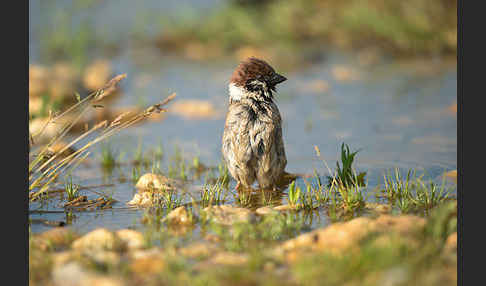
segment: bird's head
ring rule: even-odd
[[[230,80],[229,88],[230,92],[230,101],[238,101],[244,98],[251,98],[264,101],[272,101],[273,97],[272,92],[276,92],[276,85],[286,80],[285,77],[275,72],[275,71],[268,63],[263,60],[252,57],[241,62],[234,71]]]

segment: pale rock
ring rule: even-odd
[[[375,219],[364,217],[355,218],[347,222],[335,223],[325,228],[315,230],[308,233],[302,234],[295,238],[285,242],[274,251],[275,255],[279,256],[284,255],[292,262],[301,257],[303,250],[318,251],[327,251],[336,254],[340,254],[344,251],[357,251],[361,240],[371,233],[394,234],[413,243],[415,237],[425,227],[425,219],[417,216],[409,215],[394,216],[388,215],[382,215]],[[384,237],[382,243],[387,243],[388,238]]]
[[[37,65],[29,65],[29,101],[34,97],[36,97],[47,91],[48,85],[48,80],[50,76],[49,70],[45,67]],[[29,108],[30,111],[30,105]]]
[[[292,206],[288,204],[284,204],[286,205],[282,205],[274,207],[273,206],[273,210],[280,211],[287,211],[296,210],[296,206]]]
[[[163,219],[167,221],[167,222],[171,224],[186,225],[191,225],[192,223],[192,219],[191,217],[184,206],[181,206],[173,210]]]
[[[75,68],[69,62],[61,61],[62,62],[58,62],[52,67],[51,74],[52,78],[54,82],[59,82],[59,81],[72,83],[73,82],[79,77],[79,75]]]
[[[86,283],[89,279],[89,275],[88,271],[82,268],[79,263],[75,262],[70,262],[61,266],[54,268],[51,274],[53,283],[54,285],[71,286],[76,286],[87,285]]]
[[[151,247],[153,248],[145,249],[136,249],[128,253],[128,254],[130,258],[135,260],[136,259],[145,258],[149,257],[162,258],[164,254],[160,248],[156,247]]]
[[[455,232],[448,236],[448,237],[446,240],[444,247],[444,251],[447,253],[457,254],[457,232]]]
[[[149,275],[156,274],[161,272],[165,269],[166,265],[164,255],[159,248],[154,248],[146,250],[140,250],[134,251],[131,255],[133,260],[130,264],[130,270],[136,274],[141,275]]]
[[[376,228],[384,232],[391,231],[397,232],[401,235],[412,236],[416,234],[424,228],[426,221],[424,218],[412,215],[402,215],[398,216],[386,215],[380,215],[374,222]]]
[[[206,212],[210,219],[217,223],[227,225],[231,225],[235,223],[242,222],[250,222],[255,217],[250,210],[245,208],[240,208],[229,205],[220,205],[218,206],[210,206],[203,209],[204,212]]]
[[[84,251],[83,254],[91,260],[97,263],[97,264],[104,265],[114,266],[119,264],[121,260],[121,255],[114,251],[97,250],[93,250],[91,251]]]
[[[60,132],[63,126],[62,124],[58,124],[53,122],[49,122],[49,118],[43,118],[37,117],[39,118],[35,118],[29,122],[29,131],[32,135],[35,143],[40,143],[45,142],[56,135],[56,134]]]
[[[96,275],[98,276],[91,277],[85,285],[96,286],[121,286],[126,285],[120,278],[114,277],[108,277],[102,276]]]
[[[125,285],[121,279],[113,277],[99,275],[92,272],[88,271],[80,266],[78,262],[70,262],[60,266],[53,269],[52,274],[51,273],[53,285],[66,286],[121,286]]]
[[[69,262],[75,259],[76,255],[74,252],[70,251],[60,251],[62,252],[53,253],[51,257],[52,257],[53,268],[54,267],[55,268],[68,263]]]
[[[279,213],[277,211],[270,207],[266,206],[265,207],[261,207],[255,210],[256,214],[261,215],[266,215]]]
[[[169,179],[162,175],[150,173],[147,173],[140,177],[140,178],[135,186],[139,189],[147,189],[166,190],[173,189],[173,188]]]
[[[100,59],[102,60],[97,60],[92,63],[88,66],[86,68],[83,75],[83,83],[86,88],[91,91],[96,90],[102,87],[109,81],[112,74],[112,69],[109,61]]]
[[[237,266],[245,264],[249,261],[249,258],[247,254],[228,252],[220,252],[216,254],[208,261],[211,263],[223,265],[226,265]]]
[[[153,204],[154,194],[150,192],[143,192],[139,193],[136,193],[132,199],[128,203],[127,201],[127,205],[136,206],[147,207],[152,205]]]
[[[83,250],[95,251],[106,250],[118,250],[123,249],[124,246],[122,241],[112,232],[104,228],[99,228],[88,233],[74,241],[71,247],[76,250]]]
[[[145,246],[145,242],[143,234],[137,231],[129,229],[123,229],[116,231],[116,235],[126,246],[129,250],[137,249],[141,249]]]
[[[378,284],[381,286],[389,286],[404,285],[404,284],[409,276],[409,272],[408,269],[402,266],[396,266],[386,271],[384,271],[381,282]]]
[[[387,214],[391,212],[391,207],[390,205],[375,203],[366,203],[365,206],[365,208],[371,211],[375,212],[379,214]]]
[[[208,257],[215,253],[217,251],[217,247],[212,244],[208,243],[200,242],[195,242],[195,243],[179,249],[178,252],[184,256],[190,257],[193,258],[201,258]]]
[[[43,99],[40,97],[29,97],[29,104],[28,102],[29,108],[29,114],[31,115],[39,113],[41,111],[43,103]]]
[[[51,229],[40,234],[34,235],[33,240],[36,245],[41,249],[46,250],[49,248],[59,249],[62,248],[67,248],[75,239],[79,237],[78,235],[74,233],[71,229],[64,227],[58,227]]]

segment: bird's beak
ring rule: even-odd
[[[275,85],[287,80],[287,78],[279,74],[275,73],[275,74],[272,79],[271,81],[273,85]]]

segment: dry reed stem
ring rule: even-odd
[[[59,175],[63,171],[72,165],[70,172],[80,164],[89,154],[89,152],[84,153],[88,148],[126,128],[155,113],[165,112],[167,110],[161,107],[168,103],[176,97],[175,92],[162,101],[149,107],[145,110],[123,123],[120,121],[131,112],[126,112],[119,115],[109,125],[106,120],[99,123],[95,126],[81,135],[45,162],[32,173],[32,171],[40,161],[48,147],[67,134],[67,133],[82,116],[89,106],[86,103],[98,102],[115,91],[117,84],[126,77],[126,74],[122,74],[115,77],[111,80],[103,87],[77,103],[59,115],[49,119],[48,124],[54,122],[63,116],[81,106],[85,106],[71,123],[66,125],[42,150],[36,159],[29,165],[29,181],[31,181],[34,174],[42,172],[38,178],[30,185],[29,190],[31,190],[38,186],[43,179],[49,179],[33,197],[38,196],[48,189],[49,184],[53,182]],[[51,165],[46,171],[41,171],[60,154],[74,144],[96,130],[105,127],[99,136],[60,161]]]
[[[319,150],[318,146],[315,145],[314,147],[317,155],[324,163],[326,167],[327,168],[329,173],[332,177],[332,180],[333,178],[330,188],[331,191],[333,189],[335,182],[337,186],[336,174],[335,176],[329,167],[325,159],[323,158],[321,158],[320,150]]]

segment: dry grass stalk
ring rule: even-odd
[[[74,119],[66,124],[50,142],[43,147],[35,160],[29,164],[29,180],[31,183],[29,187],[29,191],[40,188],[31,198],[34,199],[41,194],[49,189],[49,185],[55,181],[62,172],[71,173],[89,154],[88,149],[95,144],[115,134],[121,130],[129,127],[155,113],[165,112],[164,106],[176,97],[176,93],[172,94],[162,101],[149,107],[141,113],[135,115],[122,123],[121,120],[127,116],[129,112],[122,113],[118,116],[109,124],[106,120],[99,123],[79,136],[68,144],[59,152],[50,157],[47,156],[47,149],[66,135],[67,133],[88,109],[88,108],[98,106],[93,104],[101,100],[115,91],[117,84],[126,77],[126,74],[122,74],[115,77],[111,80],[102,88],[92,93],[59,115],[50,117],[46,125],[54,123],[64,116],[73,113],[77,114]],[[74,144],[78,142],[92,133],[101,130],[101,133],[95,138],[87,143],[70,155],[59,161],[54,161],[57,157]],[[34,138],[31,138],[32,143]]]

